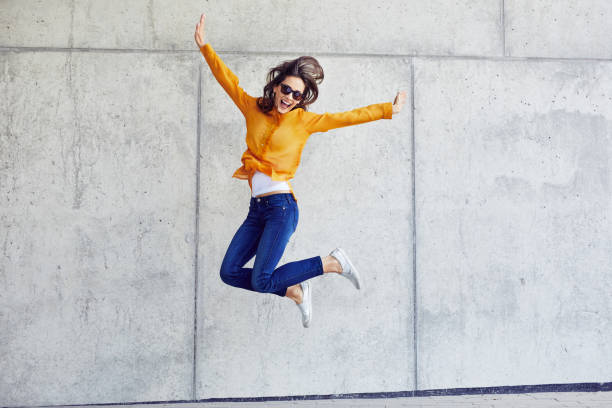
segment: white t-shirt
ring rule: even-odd
[[[283,190],[291,191],[291,189],[287,181],[274,181],[267,175],[259,171],[255,171],[251,181],[252,189],[252,196],[254,197],[266,193],[274,191]]]

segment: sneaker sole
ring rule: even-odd
[[[359,273],[342,248],[338,248],[338,252],[340,252],[345,259],[349,265],[355,277],[356,283],[356,287],[359,291],[360,290],[362,286],[361,278]]]
[[[309,319],[304,323],[303,321],[303,325],[305,328],[309,327],[310,323],[312,319],[312,300],[311,302],[312,296],[312,288],[311,288],[309,283],[305,284],[308,285],[308,289],[306,297],[302,299],[303,304],[304,303],[306,302],[311,305],[310,306],[310,312]],[[302,290],[304,290],[302,285],[299,286],[302,286]]]

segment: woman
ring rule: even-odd
[[[405,92],[398,93],[393,104],[385,103],[372,105],[346,112],[318,114],[308,112],[306,108],[318,98],[318,83],[324,79],[323,71],[316,59],[307,56],[284,62],[271,70],[261,98],[249,96],[238,84],[238,78],[228,69],[209,43],[204,42],[205,15],[203,13],[195,31],[195,40],[216,79],[245,116],[247,129],[246,150],[242,156],[242,165],[232,177],[248,180],[251,191],[250,207],[247,217],[234,236],[222,262],[220,277],[227,284],[244,289],[291,298],[297,304],[302,314],[303,327],[308,327],[312,316],[311,288],[307,280],[326,273],[336,273],[347,278],[359,290],[361,286],[359,273],[341,248],[337,248],[326,256],[317,256],[276,267],[298,222],[298,206],[289,181],[297,170],[302,150],[310,134],[384,118],[389,119],[400,111],[405,101]],[[256,259],[252,269],[243,267],[254,255]]]

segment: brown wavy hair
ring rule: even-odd
[[[257,104],[260,110],[264,113],[270,112],[274,107],[274,87],[283,82],[287,76],[295,76],[301,78],[305,85],[302,99],[299,102],[292,110],[299,108],[307,110],[307,106],[315,102],[318,97],[318,85],[323,81],[324,77],[323,69],[315,58],[310,56],[302,56],[296,59],[283,62],[270,70],[267,75],[267,83],[264,88],[263,95],[257,99]]]

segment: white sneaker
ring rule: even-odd
[[[342,268],[342,272],[340,275],[345,277],[350,280],[357,289],[361,289],[361,280],[358,272],[348,257],[345,253],[341,248],[336,248],[329,254],[337,259],[340,264]]]
[[[299,304],[297,304],[302,314],[302,322],[304,327],[309,327],[312,315],[312,295],[310,286],[309,282],[305,281],[300,284],[303,294],[302,302]]]

